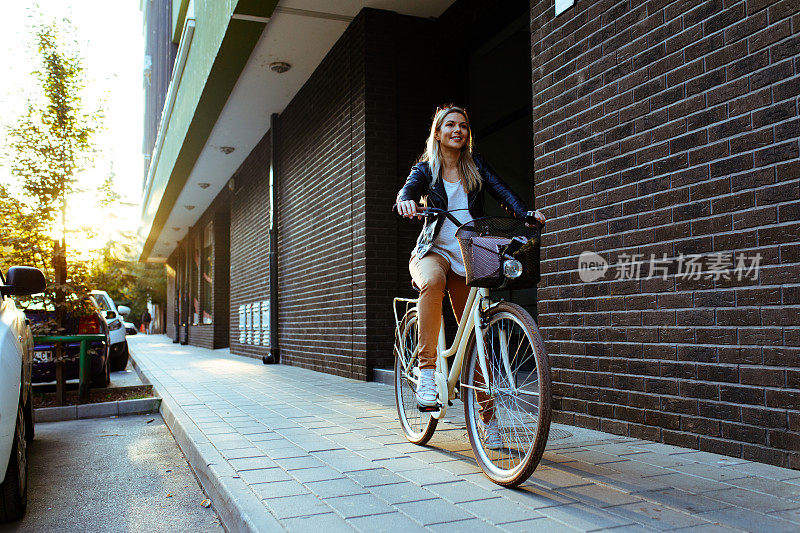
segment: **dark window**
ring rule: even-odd
[[[206,324],[212,323],[212,299],[213,277],[213,247],[214,243],[213,224],[209,223],[204,229],[203,235],[202,246],[201,266],[202,270],[201,274],[202,316],[202,322]]]

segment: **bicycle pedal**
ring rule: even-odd
[[[435,406],[422,406],[418,404],[417,406],[419,411],[422,412],[434,412],[438,411],[442,408],[442,404],[438,404]]]

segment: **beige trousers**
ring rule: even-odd
[[[417,307],[419,357],[421,369],[436,369],[437,343],[441,324],[444,293],[448,292],[456,320],[460,322],[471,289],[466,284],[465,278],[454,273],[447,259],[437,253],[431,252],[420,259],[413,253],[409,266],[412,278],[420,291]],[[483,393],[476,392],[481,419],[487,424],[494,416],[494,404],[492,398]],[[475,380],[477,386],[483,385],[484,381],[479,369],[476,367]]]

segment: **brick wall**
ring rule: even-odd
[[[554,19],[552,0],[531,2],[536,202],[550,218],[543,241],[539,318],[552,359],[558,421],[800,469],[800,203],[798,154],[800,67],[800,3],[793,1],[655,1],[578,0],[567,12]],[[758,279],[682,279],[673,260],[667,278],[646,279],[647,263],[639,277],[616,280],[613,268],[597,281],[583,284],[577,271],[579,254],[586,250],[600,254],[613,267],[630,255],[676,258],[683,254],[701,254],[704,265],[716,252],[762,256]]]
[[[278,255],[279,325],[281,362],[360,379],[366,379],[365,277],[364,140],[364,57],[365,20],[362,15],[353,22],[282,114],[278,135],[281,175],[279,194]]]
[[[239,306],[267,300],[269,296],[269,264],[268,260],[269,244],[269,187],[270,135],[268,132],[256,146],[234,175],[235,190],[231,197],[230,210],[230,300],[229,304],[230,338],[231,353],[258,358],[268,354],[269,346],[258,346],[239,343],[239,321],[238,312]]]
[[[229,206],[231,202],[229,191],[224,188],[217,196],[180,243],[172,257],[178,254],[186,255],[191,259],[196,240],[203,238],[204,229],[209,223],[213,223],[214,239],[212,250],[212,288],[211,303],[212,324],[191,324],[192,318],[191,312],[185,330],[188,334],[188,341],[190,345],[213,349],[229,347],[230,287],[230,217]],[[167,317],[174,317],[176,301],[174,297],[167,302]],[[185,285],[182,289],[188,293],[192,290],[201,290],[199,284],[197,288],[190,289]],[[195,268],[194,262],[189,260],[190,268]],[[187,338],[179,332],[181,342]],[[196,295],[189,294],[189,303]],[[172,264],[180,263],[176,258]],[[184,279],[177,282],[187,283]]]

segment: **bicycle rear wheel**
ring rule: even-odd
[[[433,436],[438,420],[432,416],[430,412],[420,412],[417,406],[416,397],[416,388],[419,378],[419,363],[417,355],[418,337],[417,311],[413,309],[406,313],[397,329],[394,348],[395,356],[394,374],[396,406],[402,429],[408,440],[414,444],[423,445]]]
[[[461,381],[468,435],[478,464],[489,478],[499,485],[513,487],[525,481],[536,468],[546,447],[551,419],[551,385],[548,358],[542,338],[534,321],[524,309],[515,304],[502,302],[488,312],[488,324],[484,331],[483,341],[486,351],[488,380],[483,379],[474,334],[462,372]],[[502,444],[486,439],[485,423],[496,424]]]

